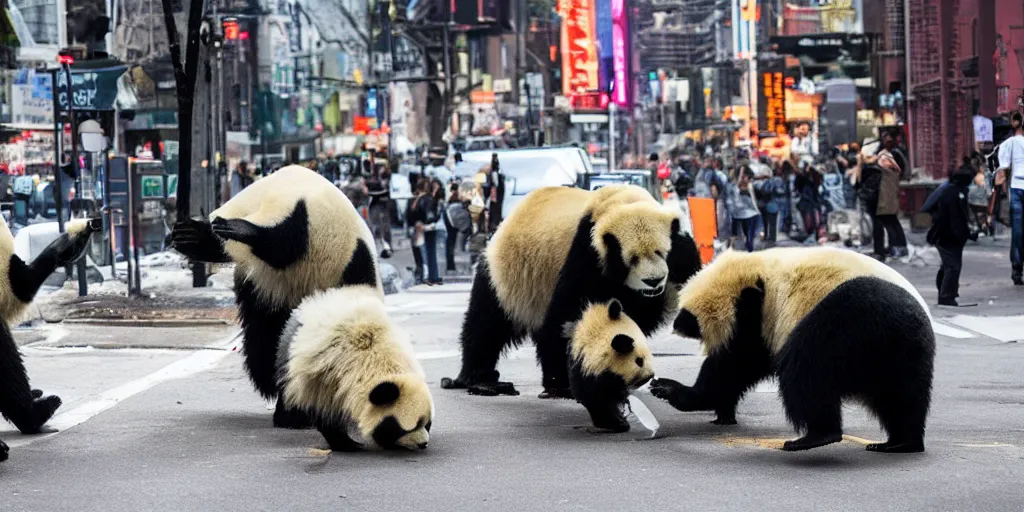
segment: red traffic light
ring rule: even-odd
[[[60,64],[64,64],[69,65],[74,64],[74,57],[71,55],[58,55],[57,59]]]
[[[247,40],[249,37],[249,32],[247,31],[240,31],[238,34],[238,39],[241,40]]]
[[[239,38],[239,34],[240,30],[237,21],[231,20],[226,20],[223,22],[224,36],[225,40],[235,40]]]

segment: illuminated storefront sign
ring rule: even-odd
[[[631,103],[630,88],[631,84],[629,64],[630,49],[629,44],[629,28],[626,4],[626,0],[612,0],[613,46],[614,85],[612,99],[616,105],[629,107]]]
[[[763,61],[759,63],[760,71],[758,75],[758,100],[759,128],[762,133],[775,134],[784,132],[786,123],[784,75],[783,61]]]
[[[559,5],[559,13],[562,18],[561,41],[563,64],[563,93],[568,95],[574,92],[598,89],[598,64],[595,41],[594,0],[562,0]]]

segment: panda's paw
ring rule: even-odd
[[[708,409],[693,388],[670,379],[659,378],[651,381],[649,389],[652,395],[667,402],[678,410],[687,412],[692,411],[699,411]]]
[[[440,385],[442,389],[466,389],[467,385],[460,378],[453,379],[449,377],[445,377],[440,380]]]
[[[313,426],[311,421],[308,415],[302,411],[297,409],[285,409],[278,407],[275,411],[273,417],[273,424],[275,428],[296,429],[307,429]]]
[[[798,439],[787,441],[783,444],[782,451],[803,451],[824,446],[842,441],[842,432],[827,434],[815,434],[809,433]]]
[[[546,387],[543,392],[538,395],[538,399],[573,399],[574,397],[569,387]]]
[[[43,394],[43,391],[38,389],[32,389],[31,391],[31,395],[33,399],[37,399],[42,398]]]
[[[875,443],[866,445],[866,451],[881,453],[920,453],[925,451],[923,440],[910,441],[906,442],[900,441],[890,441],[883,443]]]
[[[488,383],[482,383],[467,385],[468,394],[482,396],[498,396],[502,395],[511,396],[517,396],[520,394],[511,382],[492,382]]]
[[[30,422],[26,424],[19,422],[18,427],[23,434],[31,434],[52,433],[58,431],[50,427],[45,427],[45,423],[50,420],[56,410],[61,406],[62,402],[60,398],[56,396],[48,396],[33,399],[32,408],[32,417]]]
[[[0,439],[0,462],[7,460],[9,456],[9,447]]]
[[[257,226],[247,221],[240,219],[226,219],[218,217],[212,221],[211,225],[214,233],[219,237],[226,240],[232,240],[249,245],[251,245],[258,239],[260,230]]]

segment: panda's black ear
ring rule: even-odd
[[[617,334],[613,339],[611,343],[612,348],[617,352],[624,355],[632,353],[634,349],[634,340],[627,335],[621,334]]]
[[[619,320],[621,316],[623,308],[620,302],[616,299],[612,299],[608,305],[608,312],[610,320]]]
[[[680,221],[678,218],[674,218],[671,223],[671,234],[675,234],[679,232],[681,228]]]
[[[701,339],[701,330],[697,318],[689,311],[685,309],[682,309],[677,316],[673,324],[673,329],[675,333],[688,338]]]
[[[399,398],[400,392],[399,387],[393,382],[386,381],[379,384],[370,392],[369,398],[371,403],[376,406],[383,406],[392,404]]]

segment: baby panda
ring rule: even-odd
[[[616,298],[606,303],[592,304],[587,308],[578,322],[566,324],[566,336],[571,338],[568,354],[570,388],[576,400],[587,408],[595,427],[617,433],[626,432],[631,428],[623,412],[630,391],[644,385],[653,378],[652,355],[642,330],[631,318],[624,314],[622,305]]]
[[[5,223],[0,223],[0,273],[6,277],[0,280],[0,414],[25,434],[43,433],[44,425],[62,403],[58,396],[43,396],[42,391],[31,389],[26,369],[10,330],[11,325],[16,325],[26,308],[30,305],[43,282],[59,267],[74,263],[85,254],[92,233],[101,229],[99,220],[78,219],[68,222],[67,231],[59,236],[38,254],[33,261],[27,263],[14,253],[14,237]],[[0,440],[0,461],[8,459],[8,447]]]
[[[422,368],[414,357],[407,333],[389,321],[382,298],[375,287],[362,285],[334,288],[309,296],[294,310],[283,331],[278,354],[278,378],[285,406],[305,411],[333,451],[361,451],[365,445],[375,445],[379,448],[421,450],[427,447],[434,411],[433,403]]]

